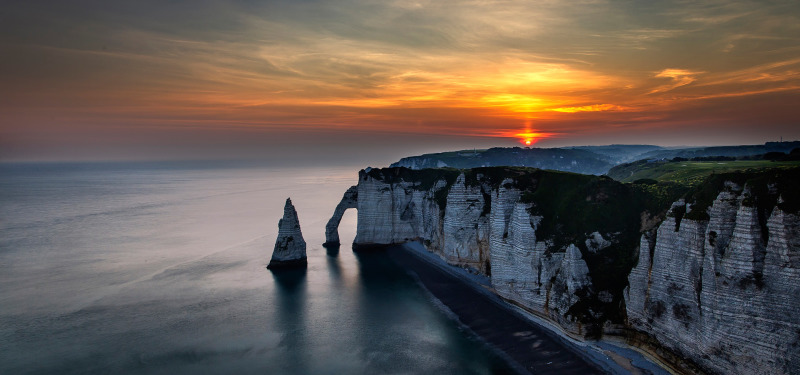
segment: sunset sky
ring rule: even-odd
[[[9,1],[0,10],[0,160],[75,160],[244,157],[338,157],[356,161],[362,155],[383,155],[368,160],[387,162],[402,156],[428,151],[520,145],[527,136],[539,147],[588,144],[641,143],[668,145],[756,144],[767,141],[800,139],[800,1],[414,1],[390,0],[308,1],[205,1],[201,0],[151,1]]]

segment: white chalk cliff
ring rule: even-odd
[[[279,231],[270,263],[267,268],[305,267],[307,264],[306,243],[303,238],[297,213],[292,203],[290,198],[287,198],[284,209],[284,214],[278,225]]]
[[[678,225],[675,217],[668,217],[660,226],[654,239],[643,238],[638,263],[629,276],[630,287],[625,293],[628,319],[631,326],[656,338],[658,342],[682,356],[690,358],[706,371],[727,374],[800,374],[800,235],[800,216],[786,213],[775,206],[766,223],[768,237],[763,234],[756,208],[746,203],[747,189],[728,183],[727,190],[720,193],[708,212],[709,220],[695,220],[683,218]]]
[[[577,293],[591,286],[587,266],[578,247],[572,246],[561,250],[548,248],[548,243],[536,240],[535,231],[539,218],[528,213],[529,204],[520,203],[520,190],[509,186],[511,181],[503,181],[498,188],[493,189],[487,185],[466,183],[464,174],[459,175],[450,187],[445,180],[438,180],[425,190],[419,181],[400,180],[388,182],[362,170],[357,187],[358,226],[354,249],[416,241],[422,241],[429,250],[439,254],[449,263],[470,268],[477,272],[491,275],[492,284],[498,294],[532,311],[547,316],[579,334],[581,329],[576,319],[568,314],[569,308],[578,300]],[[442,191],[447,198],[442,199]]]
[[[646,223],[650,216],[636,211],[636,223],[641,213],[641,239],[635,231],[631,242],[623,242],[619,232],[590,229],[564,242],[554,241],[552,229],[576,217],[546,217],[534,213],[544,204],[510,178],[498,182],[472,170],[471,175],[449,170],[439,175],[399,168],[360,171],[358,185],[348,190],[327,229],[329,241],[338,237],[333,235],[342,212],[350,206],[358,209],[358,227],[353,249],[418,241],[450,263],[490,276],[494,292],[511,302],[557,323],[570,333],[583,334],[602,332],[647,339],[672,355],[661,358],[689,363],[683,370],[716,373],[788,374],[800,372],[800,267],[800,216],[774,208],[766,221],[759,221],[758,210],[747,203],[748,189],[729,182],[708,210],[708,220],[692,220],[682,214],[693,211],[691,205],[678,200],[656,230]],[[616,289],[600,290],[597,278],[612,254],[629,254],[629,267],[615,276],[624,282]],[[585,195],[587,202],[604,194]],[[595,176],[591,184],[607,181]],[[560,172],[542,172],[541,178]],[[547,222],[551,232],[540,229]],[[549,232],[551,237],[537,238]],[[629,285],[623,290],[626,276]]]

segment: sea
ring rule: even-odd
[[[323,248],[325,226],[346,188],[357,183],[357,167],[277,167],[244,162],[196,162],[60,163],[0,163],[0,374],[499,374],[512,372],[505,362],[477,338],[462,329],[411,276],[382,253],[354,253],[349,246],[355,237],[356,211],[347,210],[340,226],[341,247],[337,252]],[[291,196],[308,246],[308,268],[275,274],[266,268],[273,250],[284,203]]]

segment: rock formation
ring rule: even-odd
[[[298,217],[290,198],[287,198],[284,209],[284,213],[278,224],[279,230],[272,257],[267,268],[274,269],[279,268],[302,267],[307,266],[306,245],[302,235]]]
[[[717,175],[719,186],[707,183],[683,200],[672,196],[653,197],[651,190],[622,184],[607,178],[541,170],[504,167],[466,170],[413,170],[398,168],[362,170],[356,187],[348,190],[328,226],[328,242],[335,238],[336,227],[344,208],[358,206],[358,225],[354,250],[418,240],[449,263],[491,276],[494,292],[511,302],[555,322],[568,331],[581,335],[620,334],[692,372],[781,374],[800,373],[800,258],[800,199],[794,184],[800,180],[800,169],[781,181],[790,181],[790,189],[766,180],[767,174],[756,176],[757,186],[723,180],[727,175]]]
[[[447,177],[424,180],[424,172],[417,173],[401,168],[389,168],[384,170],[361,171],[357,188],[358,227],[354,246],[356,250],[377,246],[416,241],[422,241],[428,249],[439,254],[449,263],[471,269],[475,272],[491,275],[492,284],[498,294],[534,312],[547,316],[579,334],[582,330],[570,308],[591,285],[589,271],[580,249],[574,246],[554,248],[547,242],[536,239],[537,226],[542,217],[528,213],[533,204],[521,202],[522,191],[514,185],[514,179],[493,180],[478,174],[475,181],[467,182],[466,174],[450,171]]]
[[[344,194],[342,199],[335,209],[334,213],[326,226],[326,242],[322,245],[327,247],[332,246],[340,246],[340,241],[338,233],[338,227],[345,211],[350,208],[357,208],[358,188],[357,186],[351,186]]]

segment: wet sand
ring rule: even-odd
[[[520,373],[541,374],[669,374],[666,370],[644,359],[639,353],[604,342],[593,345],[571,339],[552,329],[543,328],[535,318],[506,302],[490,290],[489,280],[486,276],[473,275],[460,268],[449,265],[437,256],[428,252],[419,244],[413,243],[385,249],[390,258],[409,272],[467,329],[479,337],[508,360]]]

